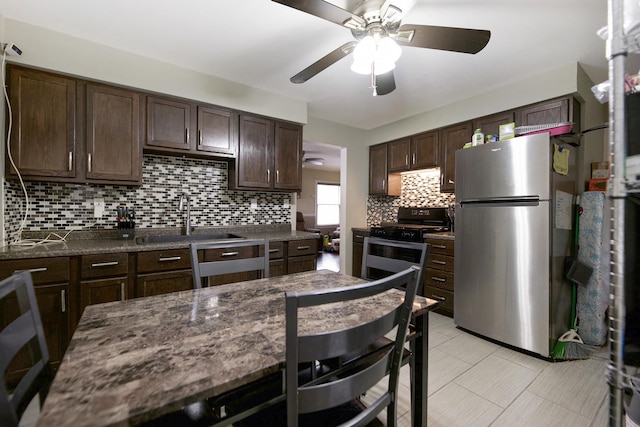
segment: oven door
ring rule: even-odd
[[[419,265],[421,256],[421,251],[416,249],[402,248],[380,245],[373,243],[369,243],[369,253],[378,256],[405,260]],[[393,273],[373,268],[367,268],[365,278],[372,280],[375,280],[392,275]],[[418,290],[418,294],[423,295],[423,286],[419,286]],[[395,240],[399,242],[403,242],[405,241]],[[391,239],[385,239],[392,241]]]

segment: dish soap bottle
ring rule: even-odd
[[[484,135],[481,131],[481,129],[476,129],[472,137],[472,146],[476,146],[484,144]]]

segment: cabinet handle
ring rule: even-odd
[[[304,246],[299,246],[298,245],[297,250],[306,250],[310,249],[310,246],[308,245]]]
[[[187,145],[189,142],[189,129],[187,128],[185,128],[185,134]]]
[[[279,170],[276,170],[276,183],[279,183]]]
[[[383,179],[382,184],[382,188],[385,189],[386,189],[386,179]]]
[[[412,164],[415,165],[416,163],[416,153],[413,153],[412,156]]]
[[[449,184],[455,184],[455,181],[450,179],[448,181]]]
[[[88,172],[91,172],[92,170],[92,155],[90,152],[88,155]]]
[[[432,244],[433,249],[434,248],[441,249],[446,249],[446,246],[444,245],[440,245]]]
[[[365,237],[362,235],[355,235],[355,238],[363,239]]]
[[[409,166],[409,154],[406,154],[405,163],[406,166]]]
[[[28,271],[31,273],[35,273],[47,271],[49,269],[46,267],[41,267],[39,268],[34,268],[26,270],[17,270],[14,272]]]
[[[66,312],[66,290],[62,289],[64,290],[61,290],[61,312],[64,313]]]
[[[68,161],[68,170],[71,171],[72,171],[73,167],[73,152],[71,151],[69,152]]]
[[[444,184],[444,173],[441,173],[440,180],[440,185],[443,186]]]
[[[171,257],[160,257],[158,260],[158,262],[164,262],[177,261],[181,260],[181,256],[175,256]]]
[[[114,266],[118,265],[120,263],[117,261],[113,261],[111,262],[93,263],[91,264],[91,268],[103,267]]]
[[[199,145],[202,145],[202,133],[200,129],[198,131],[198,141]]]
[[[221,254],[221,257],[225,257],[236,256],[239,254],[237,251],[232,251],[234,252],[226,252]]]
[[[446,301],[446,298],[441,296],[435,295],[431,295],[431,298],[441,301]]]
[[[270,170],[267,170],[267,182],[270,183]]]
[[[274,253],[279,252],[279,249],[269,249],[269,253]]]
[[[432,276],[431,279],[435,281],[443,283],[446,282],[446,279],[438,277]]]
[[[124,301],[125,299],[125,283],[123,282],[121,282],[121,301]]]
[[[442,265],[446,265],[446,262],[444,261],[437,260],[433,260],[431,261],[435,264]]]

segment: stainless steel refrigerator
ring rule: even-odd
[[[569,328],[571,285],[563,279],[565,257],[569,255],[572,238],[572,198],[576,191],[575,177],[577,150],[565,144],[562,150],[568,150],[568,175],[561,175],[553,170],[554,145],[546,132],[482,145],[456,151],[456,172],[454,321],[457,326],[500,342],[549,357],[558,337]],[[556,166],[563,166],[562,151]]]

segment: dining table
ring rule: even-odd
[[[86,306],[55,376],[37,422],[38,427],[56,426],[93,427],[139,424],[177,410],[187,405],[224,394],[283,370],[285,363],[285,292],[340,287],[364,283],[363,279],[327,270],[318,270],[114,302]],[[413,351],[412,422],[414,426],[427,426],[428,312],[438,305],[436,301],[418,295],[413,304],[412,319],[417,335],[411,346]],[[374,300],[362,300],[313,308],[316,312],[308,312],[306,321],[309,327],[348,327],[378,314],[382,315],[398,304],[403,292],[391,290]]]

